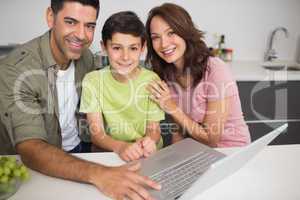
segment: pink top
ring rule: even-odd
[[[248,128],[244,120],[243,113],[242,113],[238,90],[236,83],[227,65],[221,60],[219,58],[211,57],[208,62],[208,69],[202,79],[196,87],[184,89],[179,85],[175,83],[170,88],[172,96],[182,110],[195,121],[200,123],[204,121],[204,116],[210,113],[206,113],[207,105],[208,102],[228,98],[229,102],[229,111],[227,120],[220,141],[217,145],[218,147],[222,147],[243,146],[250,143],[250,136]]]

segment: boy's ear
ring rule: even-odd
[[[101,48],[102,50],[106,52],[106,47],[103,41],[100,42]]]
[[[141,52],[144,53],[147,46],[147,45],[146,41],[145,41],[142,47]]]

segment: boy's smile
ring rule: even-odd
[[[139,65],[140,57],[144,50],[142,43],[141,37],[137,37],[129,34],[118,33],[114,33],[111,40],[108,40],[106,44],[102,44],[102,48],[105,49],[106,52],[108,56],[110,64],[113,74],[115,74],[124,78],[133,78],[133,77],[136,73],[136,69]]]

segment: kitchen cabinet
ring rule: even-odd
[[[252,140],[259,138],[273,129],[287,122],[289,125],[287,132],[281,135],[272,142],[272,144],[300,144],[300,81],[237,81],[238,85],[242,108],[245,118],[250,130]]]

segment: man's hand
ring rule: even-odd
[[[154,140],[152,140],[149,136],[145,136],[145,137],[139,140],[138,139],[138,143],[140,143],[141,148],[142,146],[143,151],[143,155],[144,157],[148,157],[154,153],[155,151],[156,153],[157,148]]]
[[[116,200],[123,200],[126,198],[132,200],[151,200],[153,199],[144,187],[148,187],[159,190],[161,186],[146,177],[142,176],[137,173],[141,166],[140,163],[133,163],[119,167],[109,167],[84,160],[73,156],[61,150],[38,139],[32,139],[17,144],[17,151],[21,156],[22,160],[27,166],[44,174],[55,177],[92,184],[96,186],[100,191]]]
[[[124,142],[118,150],[117,152],[121,158],[122,159],[125,161],[131,161],[136,160],[140,158],[144,155],[143,150],[141,146],[138,142],[132,143],[130,143]]]
[[[113,199],[118,200],[130,199],[133,200],[153,200],[153,199],[148,192],[143,186],[146,186],[157,190],[161,190],[161,186],[148,178],[137,174],[137,172],[141,167],[140,163],[132,163],[119,167],[107,167],[98,172],[97,174],[97,170],[94,177],[93,175],[92,183],[102,192]]]

